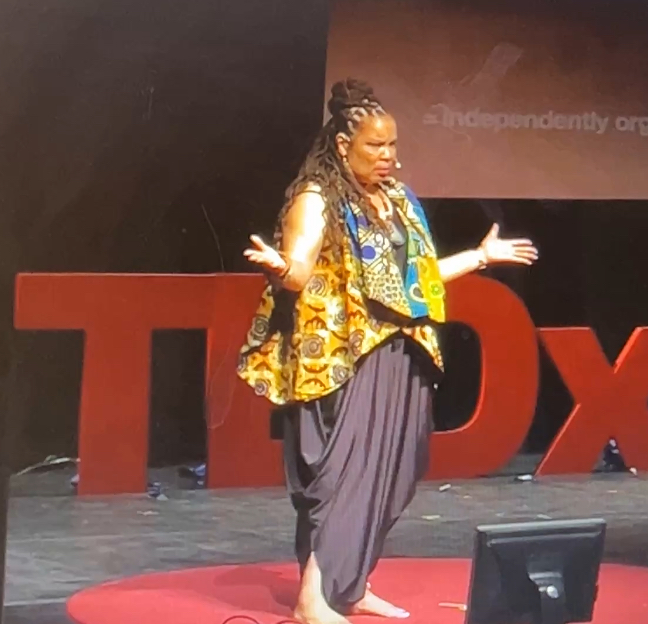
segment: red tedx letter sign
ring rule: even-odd
[[[213,313],[213,276],[193,276],[81,274],[33,275],[18,275],[16,290],[15,326],[24,329],[83,329],[86,335],[79,430],[79,494],[137,493],[145,491],[147,479],[149,404],[150,348],[152,330],[166,328],[207,328]]]
[[[218,312],[214,315],[215,323],[208,333],[207,357],[206,392],[208,438],[208,469],[207,482],[209,487],[256,487],[281,485],[284,479],[281,457],[281,444],[270,439],[269,415],[272,404],[264,398],[255,395],[252,389],[237,377],[236,370],[239,351],[259,302],[266,281],[260,276],[241,276],[239,280],[223,279],[218,281],[214,302]]]
[[[480,393],[476,409],[470,421],[464,426],[454,431],[436,433],[432,437],[430,478],[469,478],[491,473],[506,464],[518,451],[526,437],[534,416],[538,389],[538,350],[535,327],[523,303],[510,289],[498,282],[487,278],[469,275],[448,284],[449,321],[459,322],[471,326],[479,336],[482,362]]]
[[[627,464],[641,470],[648,470],[648,328],[639,328],[635,330],[614,365],[610,366],[592,330],[587,328],[540,329],[543,341],[573,397],[575,406],[537,470],[538,475],[591,472],[606,442],[615,437]]]

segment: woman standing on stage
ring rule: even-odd
[[[297,514],[295,549],[301,572],[301,585],[294,617],[307,624],[344,623],[346,614],[368,613],[405,619],[409,613],[373,595],[367,580],[380,556],[386,535],[414,496],[416,483],[427,471],[429,438],[432,428],[432,398],[443,367],[435,326],[445,320],[443,283],[498,261],[531,265],[538,253],[529,240],[501,240],[495,225],[478,248],[438,260],[424,210],[410,190],[392,177],[392,170],[399,167],[396,154],[396,124],[366,84],[351,79],[335,84],[328,107],[331,117],[321,131],[287,194],[273,247],[254,236],[245,256],[264,270],[270,279],[241,353],[239,375],[277,406],[272,418],[280,423],[288,488]]]

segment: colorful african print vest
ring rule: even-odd
[[[440,369],[443,365],[434,324],[445,321],[444,290],[438,271],[435,249],[423,210],[414,195],[403,184],[395,184],[386,190],[407,231],[407,266],[404,276],[396,263],[391,243],[380,228],[368,222],[358,207],[347,207],[346,234],[341,253],[336,253],[330,236],[326,234],[320,254],[309,282],[300,293],[278,291],[270,285],[265,290],[240,355],[238,374],[261,395],[278,405],[317,399],[338,389],[354,374],[358,360],[399,330],[415,339],[430,355]],[[367,310],[372,300],[396,313],[405,320],[427,318],[428,322],[407,325],[378,319]]]

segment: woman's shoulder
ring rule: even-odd
[[[306,183],[303,187],[297,189],[294,195],[290,201],[284,213],[284,220],[300,222],[304,221],[308,222],[312,225],[321,223],[326,206],[326,201],[321,186],[315,183]]]
[[[324,191],[322,187],[319,183],[313,181],[309,181],[304,184],[298,191],[295,195],[310,194],[314,194],[318,195],[324,199]]]

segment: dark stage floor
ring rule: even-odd
[[[144,496],[80,499],[70,496],[50,496],[54,483],[65,483],[62,473],[32,475],[14,483],[10,511],[5,624],[65,624],[64,603],[68,596],[86,586],[138,573],[214,564],[292,559],[293,512],[283,490],[239,491],[192,491],[169,487],[166,501],[157,501]],[[555,479],[537,483],[517,483],[510,476],[465,482],[454,482],[449,490],[436,483],[423,485],[406,516],[398,523],[389,539],[386,555],[421,556],[471,556],[472,532],[478,523],[599,516],[609,521],[606,561],[648,566],[648,476],[600,475],[579,479]]]

